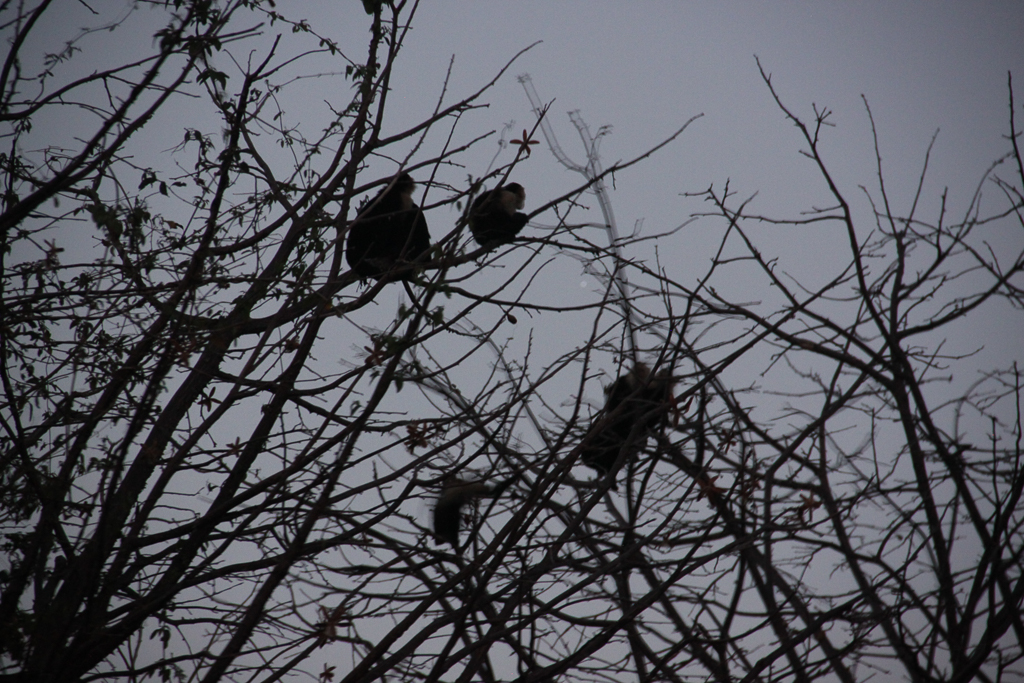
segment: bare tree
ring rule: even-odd
[[[442,82],[435,107],[406,129],[390,123],[391,84],[417,2],[363,3],[369,35],[362,57],[268,2],[182,2],[97,23],[96,30],[149,32],[151,53],[81,75],[68,61],[97,35],[86,30],[56,52],[39,55],[33,37],[59,10],[46,0],[31,8],[18,5],[3,26],[12,47],[0,73],[4,129],[0,357],[0,521],[6,558],[0,576],[0,678],[13,681],[163,680],[526,681],[1021,680],[1024,605],[1020,375],[1016,359],[980,371],[971,349],[948,349],[952,333],[988,314],[1019,316],[1024,247],[1005,236],[1024,227],[1024,178],[1011,85],[1008,145],[958,216],[923,192],[927,159],[914,197],[892,197],[883,171],[855,198],[833,178],[820,144],[830,113],[819,109],[806,121],[775,96],[820,178],[824,206],[795,217],[758,215],[725,184],[691,195],[693,219],[721,237],[708,269],[684,281],[635,254],[652,236],[608,237],[582,208],[586,194],[663,146],[603,170],[588,137],[588,175],[565,196],[529,197],[530,225],[508,244],[479,246],[466,229],[473,197],[512,180],[541,121],[491,169],[460,168],[481,139],[462,132],[502,73],[455,100]],[[391,192],[407,194],[416,180],[415,206],[395,204],[430,226],[432,249],[383,263],[381,278],[361,279],[344,258],[351,228],[390,219]],[[773,252],[766,231],[792,238],[825,230],[838,269],[817,280]],[[604,284],[603,294],[581,302],[561,296],[554,264],[578,264]],[[300,122],[288,108],[313,75],[327,102]],[[576,339],[552,333],[554,326],[579,330]],[[38,130],[59,115],[67,128]],[[678,233],[653,236],[667,250]]]

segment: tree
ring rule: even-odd
[[[301,672],[323,681],[568,680],[861,681],[882,673],[913,681],[1010,680],[1022,667],[1021,380],[1015,359],[972,378],[974,348],[947,350],[946,338],[987,310],[1019,315],[1024,248],[1006,235],[1022,227],[1024,178],[1011,85],[1008,144],[959,218],[950,218],[943,196],[930,218],[922,185],[910,200],[891,196],[880,160],[866,226],[820,151],[831,113],[817,108],[808,122],[775,97],[821,181],[825,207],[795,217],[758,215],[725,184],[691,195],[695,219],[721,235],[707,271],[681,282],[656,262],[635,258],[639,236],[609,242],[580,206],[589,189],[635,162],[589,168],[573,193],[529,199],[530,219],[557,217],[549,232],[534,224],[509,245],[482,249],[470,239],[465,214],[476,193],[508,180],[525,157],[536,125],[489,170],[458,167],[482,139],[461,132],[503,72],[468,96],[449,101],[445,83],[435,109],[402,130],[390,124],[391,83],[417,3],[365,3],[369,50],[362,58],[268,2],[175,2],[152,14],[132,13],[105,28],[156,37],[147,56],[79,75],[70,60],[95,35],[87,30],[55,54],[38,55],[30,38],[58,10],[45,1],[7,21],[12,47],[0,75],[5,130],[2,282],[0,496],[6,561],[0,581],[0,674],[6,680],[278,680]],[[344,263],[345,235],[373,195],[411,173],[435,243],[427,261],[397,266],[382,279],[363,283]],[[780,264],[764,225],[791,238],[826,230],[843,265],[820,282]],[[466,497],[457,547],[432,541],[430,506],[454,480],[492,482],[495,495]],[[324,111],[296,119],[287,106],[320,58],[333,61]],[[601,390],[642,363],[674,384],[671,396],[642,385],[605,406]],[[551,285],[580,264],[606,286],[582,305]],[[595,473],[579,457],[597,438],[607,450],[610,424],[624,443],[610,474]],[[37,122],[60,114],[66,139],[38,139]],[[256,24],[286,29],[271,39]],[[569,341],[554,328],[586,331]]]

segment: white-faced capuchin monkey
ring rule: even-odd
[[[346,246],[346,259],[351,268],[363,278],[381,278],[398,263],[420,260],[425,257],[430,248],[430,235],[422,210],[413,202],[412,195],[416,184],[408,173],[402,173],[389,188],[385,189],[372,200],[364,204],[365,208],[350,226]],[[412,271],[398,279],[412,280]]]
[[[491,498],[499,496],[512,481],[514,477],[494,485],[481,481],[467,481],[454,476],[446,481],[437,501],[434,511],[434,530],[436,543],[448,542],[458,553],[459,549],[459,535],[462,519],[462,507],[476,499],[486,497]]]
[[[469,227],[475,239],[481,246],[490,247],[511,242],[527,223],[528,219],[527,215],[516,211],[523,208],[525,201],[525,189],[519,183],[512,183],[481,193],[472,203],[468,218]]]
[[[672,382],[670,372],[666,369],[652,376],[648,367],[642,363],[637,363],[633,369],[618,378],[605,389],[606,399],[605,407],[586,436],[580,458],[584,464],[594,469],[602,476],[612,471],[624,448],[626,453],[623,463],[637,454],[645,445],[650,434],[666,415],[668,406],[672,399]],[[617,488],[613,473],[612,489]]]

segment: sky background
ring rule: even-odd
[[[1024,97],[1024,2],[734,2],[490,1],[427,0],[418,10],[394,74],[387,124],[393,132],[423,120],[436,105],[449,64],[452,69],[446,104],[477,90],[524,47],[542,41],[517,60],[483,100],[490,108],[470,113],[460,124],[461,140],[513,123],[511,138],[534,123],[530,105],[515,76],[529,72],[542,100],[555,101],[548,116],[567,154],[582,162],[582,148],[565,112],[577,109],[593,131],[612,126],[600,149],[605,168],[656,145],[695,114],[704,114],[680,139],[644,163],[617,175],[611,197],[622,234],[641,221],[646,234],[681,225],[702,203],[680,195],[727,182],[742,198],[758,193],[752,209],[777,216],[790,216],[829,196],[811,164],[799,154],[802,140],[774,103],[757,70],[757,55],[787,107],[806,120],[813,119],[813,104],[833,111],[822,148],[828,166],[857,210],[867,207],[857,186],[877,187],[873,143],[862,95],[873,111],[887,180],[897,212],[909,207],[930,139],[939,130],[923,197],[934,207],[943,188],[948,187],[951,215],[961,215],[986,168],[1008,148],[1007,71],[1016,70],[1019,105]],[[312,136],[350,92],[335,92],[341,81],[308,76],[339,70],[342,61],[316,58],[298,63],[294,74],[307,77],[289,86],[284,116]],[[335,40],[352,60],[364,59],[369,20],[358,0],[277,3],[283,14],[307,18],[317,31]],[[148,51],[164,11],[141,10],[115,32],[98,31],[81,43],[85,50],[65,71],[67,77],[119,62],[137,49]],[[578,185],[581,177],[564,169],[542,147],[517,169],[515,179],[527,187],[527,211]],[[186,125],[216,130],[217,119],[201,120],[211,109],[181,97],[147,131],[146,140],[162,151],[180,142]],[[43,25],[34,37],[50,52],[97,19],[84,4],[71,2],[61,23]],[[467,165],[444,178],[454,183],[485,171],[498,147],[488,140],[462,159]],[[40,142],[74,134],[71,120],[43,113],[35,122]],[[672,256],[682,270],[704,267],[706,254],[675,248]],[[437,153],[447,131],[440,127],[413,162]],[[431,216],[435,239],[458,216],[453,208],[450,216]],[[215,66],[235,76],[239,70],[223,55]],[[286,25],[264,25],[265,36],[290,33]],[[537,223],[555,223],[551,213],[537,217]],[[131,7],[122,0],[112,0],[106,7]],[[498,161],[510,161],[511,148]],[[792,256],[806,262],[799,249]]]
[[[535,43],[480,100],[489,107],[468,112],[458,124],[455,144],[504,128],[507,140],[536,121],[517,75],[529,73],[542,101],[553,102],[548,117],[565,152],[578,163],[586,159],[566,112],[577,110],[592,132],[611,127],[600,148],[604,168],[655,147],[694,115],[703,115],[675,141],[642,163],[615,175],[610,194],[620,233],[660,234],[686,224],[675,236],[633,245],[625,256],[658,261],[669,277],[690,288],[706,272],[724,229],[719,219],[688,220],[710,205],[686,194],[729,185],[738,202],[754,196],[747,211],[779,218],[798,218],[805,210],[834,204],[797,131],[777,107],[757,68],[757,57],[787,107],[806,122],[813,121],[815,107],[832,111],[820,148],[827,166],[852,207],[861,238],[875,227],[865,189],[879,202],[876,160],[865,99],[873,113],[891,205],[897,215],[909,211],[930,140],[936,135],[918,216],[937,222],[942,194],[948,187],[946,222],[961,220],[987,168],[1008,149],[1008,71],[1015,71],[1018,106],[1024,104],[1024,2],[748,2],[476,1],[426,0],[419,6],[393,75],[384,134],[398,132],[427,118],[437,105],[450,67],[445,105],[472,94],[493,78],[518,52]],[[316,54],[280,71],[282,121],[314,139],[351,95],[346,81],[332,76],[345,68],[343,59]],[[761,224],[750,231],[762,252],[779,260],[779,267],[810,287],[827,281],[850,262],[845,235],[833,226],[781,227]],[[136,52],[148,52],[165,13],[143,7],[114,31],[95,31],[80,43],[84,51],[60,72],[64,79],[121,62]],[[987,369],[1017,359],[1024,321],[997,302],[950,332],[949,352],[966,353],[985,347],[975,367]],[[364,61],[370,20],[357,0],[277,3],[283,15],[304,19],[354,61]],[[222,126],[211,106],[183,96],[173,101],[133,142],[140,166],[151,164],[145,153],[163,154],[180,143],[187,127],[215,134]],[[563,168],[541,143],[510,177],[527,188],[527,212],[580,186],[582,177]],[[593,302],[602,290],[578,263],[563,259],[544,273],[539,291],[549,304]],[[495,135],[459,157],[462,166],[438,169],[438,179],[461,190],[496,163],[511,162],[515,147],[499,149]],[[47,52],[99,20],[82,3],[70,3],[61,21],[41,26],[35,38]],[[63,116],[56,110],[36,116],[34,133],[37,146],[86,136],[96,122]],[[529,336],[565,349],[565,329],[526,318],[504,332],[524,344]],[[288,25],[263,25],[265,39],[232,47],[235,59],[262,59],[274,35],[292,36]],[[1024,234],[1008,220],[984,235],[995,252],[1018,249]],[[460,211],[449,205],[427,215],[435,240],[455,226]],[[429,135],[411,163],[433,157],[442,149],[450,128],[441,124]],[[392,318],[402,288],[390,287],[375,302],[380,328]],[[761,299],[763,281],[732,281],[734,301]],[[284,176],[292,159],[266,136],[263,151]],[[538,215],[523,235],[536,236],[557,223],[553,211]],[[338,355],[355,363],[366,339],[358,333]],[[381,160],[367,170],[367,180],[394,173],[395,164]],[[220,53],[215,66],[236,78],[240,69]],[[445,191],[434,188],[416,196],[424,204],[444,199]],[[593,200],[590,214],[574,213],[573,222],[602,220]],[[183,171],[191,166],[191,151],[178,156]],[[600,386],[594,386],[589,400],[601,404]],[[982,196],[1001,199],[990,182]],[[132,4],[113,0],[106,7],[129,9]],[[594,227],[592,240],[603,244],[604,234]],[[294,54],[295,45],[278,53],[282,60]],[[996,203],[983,198],[982,213]],[[180,204],[167,215],[182,216]]]
[[[873,113],[891,205],[897,215],[909,211],[929,143],[936,135],[918,216],[937,222],[942,192],[948,188],[946,221],[961,220],[988,166],[1008,150],[1008,71],[1016,72],[1017,105],[1024,105],[1024,2],[643,2],[520,0],[516,2],[426,0],[419,8],[393,74],[385,134],[419,123],[432,113],[451,67],[444,103],[449,104],[482,88],[518,52],[535,43],[480,100],[490,106],[467,113],[458,125],[456,144],[505,127],[507,140],[535,123],[530,104],[516,77],[528,72],[543,102],[553,101],[548,118],[565,152],[578,163],[585,157],[566,112],[577,110],[593,132],[611,126],[600,147],[603,166],[630,159],[664,140],[692,116],[703,114],[679,139],[640,164],[615,175],[610,196],[621,234],[657,235],[681,225],[710,206],[684,194],[729,184],[739,201],[756,195],[747,211],[785,219],[834,202],[815,167],[800,153],[805,144],[775,104],[757,68],[756,55],[787,107],[808,122],[818,107],[832,112],[820,149],[827,165],[852,207],[862,237],[875,226],[863,187],[878,201],[876,159],[865,99]],[[128,11],[132,4],[113,0],[96,6],[73,2],[33,33],[41,52],[57,52],[65,41],[101,21],[90,9],[119,8],[131,17],[114,31],[95,31],[79,44],[84,51],[59,70],[57,79],[68,79],[151,50],[165,10]],[[315,54],[280,72],[282,120],[314,138],[351,95],[344,80],[328,75],[344,70],[344,60]],[[751,233],[761,249],[808,286],[827,281],[850,260],[842,232],[827,227],[781,228],[764,224]],[[670,277],[691,287],[706,270],[723,231],[720,222],[702,218],[671,237],[634,246],[628,256],[658,260]],[[277,3],[284,15],[305,19],[355,61],[364,60],[370,20],[357,0]],[[181,142],[186,127],[214,134],[222,126],[211,106],[180,96],[133,140],[135,159],[143,167]],[[1017,358],[1023,323],[996,304],[954,333],[950,351],[965,352],[986,345],[979,368]],[[564,169],[542,145],[511,176],[527,188],[527,211],[581,185],[581,176]],[[35,116],[33,134],[23,145],[69,144],[94,130],[95,121],[55,109]],[[439,179],[460,190],[489,170],[499,149],[494,135],[459,158],[462,167],[439,169]],[[598,285],[572,263],[560,267],[543,291],[571,303],[601,296]],[[263,25],[266,39],[232,47],[235,59],[262,58],[275,34],[291,35],[288,25]],[[994,251],[1018,248],[1024,235],[1008,221],[984,234]],[[438,207],[427,216],[436,240],[459,220],[456,207]],[[442,150],[449,128],[437,125],[411,162],[430,158]],[[266,136],[264,153],[280,155],[272,163],[285,175],[292,159]],[[551,211],[539,215],[523,235],[536,235],[557,222]],[[760,283],[734,282],[738,300],[756,299]],[[394,164],[382,160],[367,171],[368,179],[394,173]],[[215,65],[235,78],[240,69],[221,53]],[[430,189],[426,204],[443,199],[443,190]],[[500,153],[498,163],[512,161],[514,147]],[[572,219],[601,221],[597,210]],[[1001,198],[990,183],[982,196]],[[508,332],[524,337],[525,324]],[[983,198],[982,213],[995,203]],[[395,310],[382,305],[385,320]]]
[[[694,114],[704,114],[677,141],[638,166],[617,175],[611,197],[621,234],[640,224],[644,235],[669,230],[707,206],[680,195],[730,183],[741,199],[758,193],[749,210],[778,217],[797,217],[799,212],[833,203],[816,169],[801,153],[803,141],[773,101],[758,71],[756,55],[790,111],[810,123],[816,105],[833,111],[821,148],[827,165],[853,207],[863,236],[874,224],[862,185],[878,200],[876,160],[865,99],[874,117],[887,185],[896,214],[909,211],[930,140],[937,134],[922,197],[921,218],[938,221],[941,192],[948,187],[947,220],[962,219],[986,169],[1008,149],[1008,71],[1014,71],[1019,128],[1024,126],[1024,2],[832,2],[527,2],[431,2],[422,4],[397,72],[392,120],[395,126],[423,118],[422,102],[433,102],[453,55],[452,96],[466,94],[490,78],[514,53],[535,41],[544,41],[519,58],[487,98],[492,106],[475,118],[493,128],[515,121],[514,132],[533,123],[529,103],[515,76],[528,72],[543,101],[554,100],[549,116],[563,149],[577,162],[585,159],[566,112],[578,109],[593,133],[606,124],[613,129],[600,148],[604,166],[630,158],[660,142]],[[849,255],[834,240],[845,239],[839,231],[776,229],[766,225],[755,237],[792,272],[818,282],[835,275],[835,253],[846,263]],[[690,285],[706,269],[720,232],[699,221],[659,247],[662,262],[671,275]],[[996,358],[1019,357],[1020,319],[994,307],[965,330],[957,350],[965,351],[981,341]],[[528,188],[527,210],[574,187],[580,177],[562,168],[542,146],[513,176]],[[985,236],[990,243],[1019,246],[1024,234],[1006,230]],[[495,148],[485,143],[479,163],[488,161]],[[538,223],[554,222],[549,214],[536,217]]]
[[[757,69],[756,55],[788,108],[806,121],[813,120],[815,106],[833,111],[822,145],[823,156],[866,234],[874,225],[861,185],[877,196],[877,175],[871,128],[862,95],[871,106],[894,211],[900,215],[909,208],[930,141],[938,133],[923,194],[922,219],[937,220],[940,195],[947,186],[950,221],[961,219],[986,169],[1007,150],[1008,114],[1007,71],[1014,71],[1020,128],[1024,123],[1024,2],[693,2],[424,0],[404,45],[392,82],[387,127],[393,133],[430,116],[450,65],[453,73],[445,101],[451,103],[483,87],[518,51],[538,41],[482,99],[491,106],[468,114],[459,130],[459,142],[511,124],[509,139],[534,123],[531,106],[515,76],[528,72],[542,100],[554,102],[548,115],[563,148],[578,163],[585,158],[566,112],[578,110],[593,132],[612,126],[601,146],[604,167],[629,159],[660,143],[694,115],[703,114],[678,140],[637,166],[617,174],[610,194],[621,233],[656,234],[681,225],[708,205],[684,194],[729,184],[741,199],[757,194],[749,210],[785,219],[834,203],[814,166],[800,154],[804,142],[773,101]],[[836,228],[781,228],[765,225],[753,235],[766,252],[810,285],[826,281],[849,261],[844,239]],[[975,367],[1004,366],[1021,357],[1022,317],[994,304],[953,333],[949,350],[963,353],[984,345]],[[719,221],[701,219],[657,244],[657,255],[669,276],[690,287],[704,273],[723,230]],[[284,13],[303,16],[357,60],[364,55],[369,21],[358,0],[278,3]],[[67,73],[86,72],[152,47],[153,24],[164,15],[143,10],[114,32],[93,33]],[[341,79],[311,79],[294,83],[282,105],[288,122],[302,125],[311,138],[351,93],[323,89],[340,85]],[[541,144],[510,178],[527,186],[527,212],[581,184],[581,178],[561,167]],[[140,144],[160,152],[180,143],[186,126],[218,131],[217,118],[201,119],[212,107],[182,97],[150,124]],[[565,258],[538,294],[568,302],[600,298],[600,288],[573,262]],[[36,38],[52,52],[92,19],[86,5],[70,3],[63,23],[43,26]],[[460,158],[465,167],[444,170],[444,181],[456,185],[486,172],[498,148],[494,137]],[[37,146],[76,135],[74,122],[43,113],[34,123]],[[363,334],[350,334],[321,357],[326,362],[363,362],[355,353],[367,342]],[[986,237],[997,253],[1003,244],[1019,250],[1024,231],[1008,222]],[[458,212],[442,206],[428,216],[435,240],[454,227]],[[375,304],[382,319],[390,318],[403,289],[390,285]],[[294,75],[341,70],[337,59],[299,63]],[[412,162],[438,154],[448,130],[439,127]],[[539,327],[525,314],[518,325],[502,328],[522,341]],[[737,300],[761,297],[760,282],[735,282]],[[539,215],[523,234],[534,235],[556,222],[551,212]],[[549,326],[545,333],[577,343],[573,328]],[[655,244],[648,241],[627,256],[654,257]],[[367,180],[394,172],[382,161]],[[600,387],[592,382],[588,400],[600,406]],[[235,76],[238,72],[223,56],[217,66]],[[285,174],[290,160],[284,153],[276,162]],[[269,39],[288,28],[267,26]],[[509,162],[515,150],[508,148],[498,162]]]
[[[421,5],[394,74],[388,125],[393,132],[423,120],[436,105],[448,68],[452,68],[446,103],[468,95],[488,81],[519,51],[537,41],[483,98],[490,107],[465,116],[458,141],[510,125],[510,139],[535,123],[529,102],[516,76],[528,72],[542,100],[554,102],[548,116],[563,149],[577,163],[586,159],[566,112],[577,110],[592,130],[612,126],[600,149],[604,167],[636,156],[664,140],[693,115],[704,114],[679,139],[639,165],[617,174],[610,195],[621,235],[637,228],[645,235],[667,232],[710,207],[699,199],[683,195],[729,184],[740,200],[756,195],[748,210],[780,218],[798,218],[803,211],[835,204],[815,166],[800,153],[805,146],[798,132],[777,107],[757,68],[758,58],[787,107],[810,124],[816,107],[833,111],[821,147],[826,164],[853,208],[861,238],[876,226],[863,187],[878,201],[877,161],[865,99],[874,117],[889,197],[896,215],[909,212],[930,142],[936,134],[918,217],[937,223],[942,193],[948,189],[946,222],[962,220],[987,168],[1008,150],[1008,71],[1014,71],[1019,128],[1024,126],[1024,3],[610,2],[453,2],[432,0]],[[998,301],[962,325],[947,328],[946,353],[977,353],[952,379],[934,389],[946,397],[977,380],[976,372],[1006,366],[1019,358],[1024,321]],[[850,262],[845,233],[836,227],[774,227],[766,224],[752,229],[753,239],[787,271],[809,286],[826,282]],[[658,258],[669,276],[690,287],[705,273],[723,232],[722,222],[702,218],[670,238],[636,245],[627,257]],[[581,184],[581,177],[563,168],[541,143],[510,177],[527,187],[527,212]],[[601,297],[600,286],[565,258],[538,290],[543,296],[574,304]],[[308,14],[310,22],[337,26],[342,44],[359,45],[368,24],[355,2],[331,4]],[[501,330],[524,345],[529,334],[537,347],[549,340],[561,353],[581,330],[572,323],[545,326],[543,318],[520,317],[520,323]],[[460,158],[466,167],[448,171],[445,180],[466,186],[465,177],[483,175],[498,149],[492,138]],[[786,385],[788,369],[776,367],[777,376],[759,377],[765,359],[752,357],[750,364],[737,363],[726,383],[734,387],[758,380],[771,389]],[[998,254],[1002,246],[1019,252],[1024,233],[1007,220],[984,236]],[[458,212],[441,206],[428,217],[435,240],[456,223]],[[735,282],[734,301],[752,301],[766,296],[762,279]],[[552,212],[539,215],[523,234],[535,235],[556,221]],[[1002,199],[991,183],[983,187],[982,214]],[[424,148],[423,158],[439,150],[448,129],[442,127]],[[314,114],[325,95],[311,85],[307,115]],[[598,383],[584,392],[595,409],[603,402]],[[509,147],[498,160],[507,164],[515,150]],[[589,220],[601,220],[595,207]]]

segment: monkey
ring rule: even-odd
[[[435,543],[448,542],[458,553],[459,549],[459,533],[462,520],[462,507],[477,498],[499,496],[515,477],[495,485],[491,485],[482,481],[468,481],[452,476],[445,483],[434,508],[434,525]]]
[[[416,183],[408,173],[402,173],[389,188],[385,188],[372,200],[366,202],[357,218],[351,223],[346,246],[346,259],[351,268],[363,278],[380,279],[398,263],[422,260],[430,248],[430,235],[422,209],[416,205],[412,198]],[[410,272],[397,279],[412,280]]]
[[[672,383],[670,373],[664,370],[652,376],[648,366],[638,362],[633,369],[618,378],[605,389],[606,401],[601,417],[594,422],[583,442],[580,458],[583,464],[592,468],[601,476],[611,473],[613,477],[612,488],[617,489],[614,469],[622,450],[626,448],[626,460],[637,454],[645,445],[650,434],[665,416],[665,408],[671,400]]]
[[[473,202],[469,212],[468,223],[473,236],[481,246],[491,247],[511,242],[527,223],[528,219],[527,215],[516,211],[523,208],[525,201],[525,189],[519,183],[512,183],[481,193]]]

